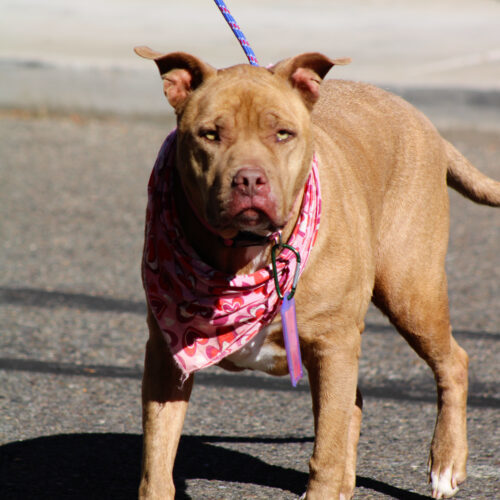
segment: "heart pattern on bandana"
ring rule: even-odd
[[[166,139],[161,148],[153,169],[148,186],[148,201],[146,217],[145,248],[142,269],[143,282],[148,302],[173,356],[185,379],[190,373],[217,363],[245,345],[264,327],[270,324],[278,313],[281,302],[277,294],[270,265],[249,275],[234,276],[225,274],[202,262],[185,238],[173,202],[173,173],[175,166],[176,132],[175,129]],[[317,158],[313,157],[311,172],[305,186],[299,218],[287,243],[299,251],[302,259],[300,273],[304,269],[317,236],[321,211],[321,200]],[[291,289],[295,261],[292,252],[285,247],[278,256],[277,265],[280,286],[283,291]]]

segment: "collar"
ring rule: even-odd
[[[260,246],[264,246],[271,242],[275,242],[279,236],[279,232],[275,232],[265,236],[258,235],[254,233],[242,231],[238,233],[236,237],[232,239],[223,239],[223,244],[227,247],[234,247],[232,248],[241,247]]]
[[[276,291],[271,264],[249,275],[227,275],[202,262],[183,234],[173,202],[172,183],[175,166],[176,134],[174,130],[166,139],[159,153],[149,181],[144,253],[142,272],[147,300],[174,359],[186,378],[190,373],[219,362],[245,345],[263,328],[273,321],[278,311],[281,300]],[[309,177],[304,188],[301,207],[297,222],[287,243],[299,250],[302,257],[299,273],[303,272],[317,236],[321,211],[321,202],[318,163],[314,156]],[[285,247],[277,257],[278,280],[281,290],[288,291],[292,288],[295,266],[292,252]]]

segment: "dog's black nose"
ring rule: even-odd
[[[235,175],[232,182],[232,187],[249,196],[252,196],[258,194],[263,194],[268,188],[268,181],[267,177],[262,169],[257,167],[243,167]]]

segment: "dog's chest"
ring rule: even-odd
[[[226,358],[230,362],[238,368],[244,368],[262,371],[269,373],[274,373],[279,365],[282,365],[284,360],[286,361],[286,353],[284,349],[271,340],[271,338],[282,331],[281,321],[278,321],[263,328],[253,339],[240,349]]]

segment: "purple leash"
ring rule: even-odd
[[[232,16],[224,1],[220,0],[214,0],[234,34],[238,40],[246,55],[248,59],[250,64],[254,66],[259,66],[257,59],[246,38],[241,29]]]

